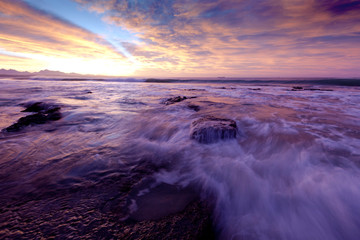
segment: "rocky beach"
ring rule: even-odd
[[[110,81],[47,79],[4,79],[0,80],[0,206],[0,238],[7,239],[245,239],[357,239],[360,234],[360,189],[357,184],[360,179],[360,88],[349,80],[343,82],[332,80],[244,80],[192,81],[166,80]]]

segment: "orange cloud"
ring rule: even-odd
[[[26,60],[26,68],[31,71],[31,61],[33,64],[33,71],[37,70],[41,67],[53,70],[58,70],[66,72],[76,72],[88,74],[119,75],[127,75],[131,74],[136,70],[136,66],[102,38],[92,33],[65,21],[35,9],[20,1],[1,0],[0,5],[0,51],[7,52],[1,56],[2,60],[2,67],[6,66],[13,69],[23,70],[18,64],[14,64],[14,57],[8,56],[12,54]]]
[[[137,43],[122,43],[127,49],[142,66],[140,70],[143,74],[183,76],[205,75],[250,76],[360,76],[360,44],[360,4],[355,1],[325,1],[315,0],[296,1],[284,0],[280,1],[220,0],[216,1],[198,0],[158,1],[154,0],[142,1],[129,1],[125,0],[111,1],[77,0],[86,6],[107,14],[106,21],[122,26],[137,34],[141,41]]]

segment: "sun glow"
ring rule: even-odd
[[[133,74],[140,67],[138,63],[134,61],[130,61],[122,59],[118,59],[110,57],[103,56],[94,58],[86,58],[67,56],[69,57],[60,57],[48,56],[40,54],[27,53],[11,52],[4,50],[0,50],[0,54],[14,57],[19,59],[19,61],[28,59],[26,60],[36,61],[38,66],[39,65],[43,67],[41,68],[56,71],[60,71],[66,73],[77,73],[91,75],[119,76],[128,76]]]
[[[69,59],[65,58],[56,58],[48,57],[46,61],[48,65],[47,69],[54,70],[60,70],[68,73],[75,72],[83,74],[103,75],[112,76],[126,76],[131,75],[137,70],[138,66],[132,63],[126,62],[120,60],[112,59],[100,58],[96,59],[74,58]]]

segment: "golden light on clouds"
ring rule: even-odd
[[[74,0],[82,11],[93,13],[105,26],[115,26],[126,30],[133,37],[127,37],[115,32],[111,37],[94,33],[90,24],[86,30],[78,25],[75,20],[68,21],[18,0],[14,1],[4,0],[0,2],[0,53],[10,57],[3,66],[19,69],[46,69],[89,74],[112,75],[131,75],[151,77],[186,76],[217,76],[248,77],[305,76],[311,77],[322,76],[360,76],[360,45],[360,4],[355,1],[290,1],[286,0],[252,1],[223,0],[211,1],[204,0],[160,1],[155,0],[139,1],[120,0],[116,1],[82,0]],[[18,57],[24,65],[15,64],[14,57]]]
[[[116,75],[130,75],[134,73],[137,65],[130,61],[120,53],[112,46],[99,36],[59,19],[57,19],[40,11],[35,10],[20,1],[2,1],[0,4],[0,9],[2,16],[0,19],[0,26],[4,30],[0,32],[0,52],[3,60],[8,56],[7,65],[19,70],[42,69],[56,70],[66,72],[73,72],[85,74]],[[22,66],[9,64],[14,62],[14,56],[23,64]]]

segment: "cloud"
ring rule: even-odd
[[[0,50],[6,51],[7,55],[2,55],[2,59],[8,56],[7,65],[15,61],[9,55],[15,55],[21,59],[26,59],[27,66],[31,65],[31,58],[34,68],[40,67],[69,72],[76,72],[98,74],[129,74],[134,65],[109,43],[99,36],[81,28],[71,23],[45,12],[33,8],[22,1],[16,0],[1,0],[0,5]],[[101,59],[103,64],[98,65]],[[18,68],[15,64],[13,68]]]
[[[136,34],[141,41],[137,43],[124,43],[126,48],[143,67],[150,74],[152,70],[177,75],[186,72],[190,74],[203,74],[211,72],[215,74],[246,75],[265,74],[290,75],[302,69],[304,74],[313,75],[329,74],[328,69],[333,69],[332,73],[339,74],[360,64],[360,48],[358,42],[360,27],[360,1],[290,0],[261,0],[257,1],[243,0],[168,0],[161,1],[153,0],[113,0],[109,1],[85,0],[75,0],[88,8],[105,14],[104,21],[124,27]],[[167,64],[155,64],[160,60],[169,60]],[[360,74],[352,70],[352,74]]]

